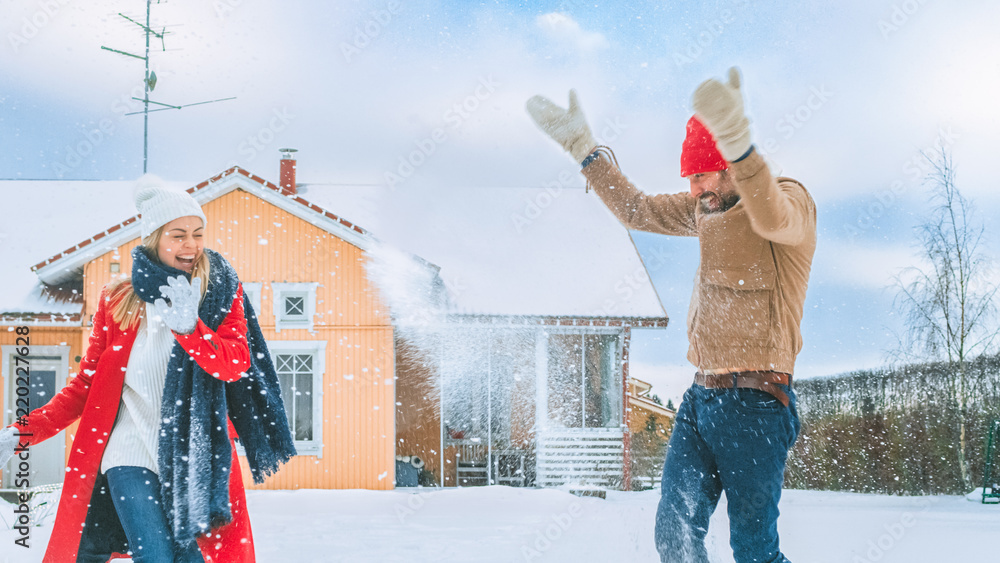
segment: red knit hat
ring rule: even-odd
[[[683,142],[681,158],[681,177],[686,177],[693,174],[724,170],[728,168],[727,163],[718,150],[712,134],[696,116],[692,116],[686,125],[686,136]]]

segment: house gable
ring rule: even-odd
[[[202,206],[215,199],[237,189],[249,192],[283,210],[313,224],[362,249],[368,249],[373,240],[370,234],[363,228],[269,182],[239,167],[233,167],[187,190]],[[89,261],[115,247],[120,246],[126,241],[139,237],[138,215],[129,218],[31,267],[44,283],[55,284],[73,276],[76,271]]]

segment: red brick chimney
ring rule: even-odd
[[[298,149],[288,148],[283,148],[278,150],[283,154],[280,163],[280,186],[289,192],[293,194],[297,193],[296,186],[296,167],[297,163],[294,154]]]

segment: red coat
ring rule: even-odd
[[[31,445],[53,436],[79,418],[80,422],[66,466],[66,474],[52,534],[43,561],[47,563],[68,563],[76,560],[88,507],[107,441],[118,413],[126,368],[137,332],[133,327],[123,332],[111,316],[113,306],[106,302],[107,287],[102,292],[87,350],[80,364],[80,372],[72,376],[66,386],[46,404],[29,414],[27,425],[17,427],[20,432],[33,434],[20,440]],[[199,319],[195,331],[189,335],[173,334],[183,347],[206,372],[226,381],[235,381],[251,366],[240,283],[231,310],[217,331],[213,331]],[[211,537],[199,536],[198,543],[207,563],[247,563],[255,561],[252,535],[239,463],[234,445],[230,476],[230,498],[233,522],[212,531]],[[231,444],[236,432],[230,420],[228,427]]]

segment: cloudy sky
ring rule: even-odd
[[[679,176],[679,149],[695,86],[735,64],[741,66],[754,138],[777,172],[801,180],[819,205],[819,241],[803,324],[805,344],[797,370],[804,377],[881,364],[901,328],[892,312],[891,276],[914,261],[912,228],[929,208],[920,152],[944,143],[953,153],[961,189],[975,200],[989,229],[997,199],[993,161],[1000,115],[1000,38],[993,27],[1000,17],[1000,4],[990,1],[944,2],[936,0],[645,2],[266,2],[262,0],[172,0],[153,5],[152,27],[168,31],[164,41],[153,38],[151,61],[159,80],[151,99],[174,106],[230,97],[236,100],[150,114],[149,170],[169,180],[195,183],[235,164],[275,180],[279,147],[298,148],[300,182],[387,185],[423,195],[427,206],[447,206],[446,190],[544,186],[573,164],[560,148],[537,130],[524,111],[525,99],[539,93],[565,105],[568,88],[574,87],[597,138],[614,148],[624,172],[647,193],[686,190]],[[142,61],[102,50],[102,46],[142,54],[143,31],[117,14],[144,19],[144,1],[0,0],[0,179],[133,179],[142,173],[142,117],[123,115],[141,109]],[[690,376],[683,323],[697,259],[696,242],[639,233],[635,238],[673,323],[669,330],[637,336],[634,372],[655,381],[663,396],[676,397]]]

